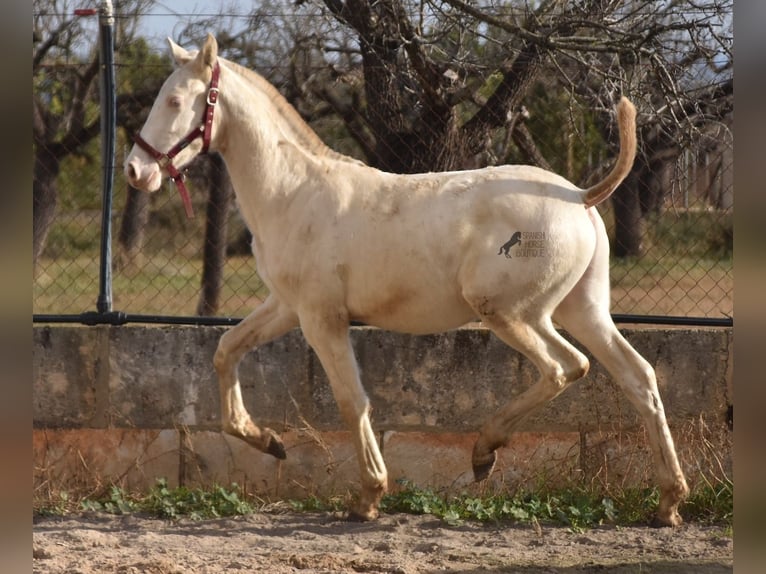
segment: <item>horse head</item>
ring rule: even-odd
[[[209,34],[201,50],[190,52],[168,40],[176,68],[163,85],[140,132],[135,138],[136,143],[125,161],[124,168],[125,175],[131,186],[144,191],[152,192],[159,189],[163,176],[170,176],[178,185],[183,197],[186,193],[180,170],[198,154],[206,152],[212,138],[213,110],[217,100],[218,48],[216,40]]]

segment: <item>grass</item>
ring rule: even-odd
[[[732,218],[730,214],[706,211],[668,211],[648,219],[644,255],[638,258],[613,259],[611,268],[613,312],[643,315],[733,316]],[[162,218],[156,215],[139,260],[133,264],[115,267],[113,274],[113,308],[127,313],[175,315],[195,315],[199,296],[202,268],[201,251],[202,231],[200,217],[192,223]],[[33,309],[35,313],[78,313],[94,309],[98,293],[99,226],[94,223],[93,214],[80,213],[68,219],[62,216],[52,230],[43,259],[38,262],[33,287]],[[243,317],[264,299],[268,291],[256,273],[254,259],[248,256],[234,256],[226,260],[219,316]],[[232,221],[232,233],[241,229]],[[120,254],[115,246],[115,262]]]
[[[609,494],[593,489],[573,488],[487,495],[451,494],[437,492],[403,481],[396,492],[384,496],[380,508],[383,513],[403,513],[433,516],[454,527],[468,521],[492,523],[548,524],[565,526],[578,532],[606,523],[626,526],[649,523],[659,500],[658,490],[630,488]],[[93,511],[119,515],[139,513],[162,519],[177,519],[183,517],[195,520],[246,515],[259,512],[342,512],[352,501],[350,496],[320,497],[313,496],[298,500],[270,502],[246,492],[237,484],[224,487],[217,485],[207,488],[170,487],[163,478],[146,493],[128,493],[114,485],[99,495],[76,498],[63,491],[46,500],[36,500],[34,513],[41,516],[60,516],[81,511]],[[733,483],[725,480],[712,484],[703,484],[693,490],[682,508],[682,514],[687,521],[722,526],[727,533],[733,533]]]
[[[127,313],[171,315],[195,315],[202,272],[202,261],[198,258],[176,258],[163,252],[145,256],[140,266],[113,270],[113,308]],[[94,309],[98,293],[98,256],[83,255],[75,258],[59,259],[46,259],[40,262],[38,274],[33,284],[33,305],[35,313],[57,313],[74,314]],[[244,317],[266,298],[268,291],[256,272],[253,259],[249,257],[228,257],[225,266],[221,298],[222,304],[218,314],[222,316]]]
[[[613,262],[611,270],[613,313],[621,313],[655,315],[720,317],[733,315],[733,265],[731,259],[715,261],[691,259],[687,257],[668,256],[658,260],[630,258]]]
[[[644,253],[641,257],[612,258],[611,270],[613,312],[637,314],[718,317],[733,315],[733,222],[731,213],[701,210],[669,210],[647,217],[643,243]],[[607,213],[605,218],[608,226],[612,214]]]
[[[712,261],[667,256],[661,260],[631,259],[616,261],[612,264],[612,312],[644,315],[667,315],[720,317],[733,315],[733,266],[731,260]],[[195,315],[200,289],[202,262],[199,258],[183,259],[160,253],[146,256],[142,266],[136,270],[114,270],[113,275],[113,308],[127,313],[174,315]],[[35,313],[78,313],[94,309],[98,293],[98,256],[81,256],[73,259],[46,259],[39,263],[41,270],[33,283],[33,308]],[[222,304],[217,314],[221,316],[244,317],[266,297],[268,290],[258,276],[252,257],[239,256],[227,258],[221,297]]]

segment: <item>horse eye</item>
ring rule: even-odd
[[[168,99],[168,103],[169,107],[174,108],[180,108],[182,100],[179,96],[173,96]]]

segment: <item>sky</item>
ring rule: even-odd
[[[208,15],[217,13],[221,8],[222,2],[218,1],[190,0],[159,0],[141,21],[140,28],[146,35],[147,39],[154,44],[164,46],[166,37],[177,39],[178,33],[184,26],[187,15]],[[227,0],[226,5],[230,5],[238,13],[247,13],[254,1],[240,0]]]

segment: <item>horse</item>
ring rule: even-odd
[[[352,434],[361,476],[361,491],[346,516],[351,520],[373,520],[378,516],[380,500],[387,490],[387,471],[370,421],[370,403],[363,386],[348,332],[353,322],[415,335],[448,331],[476,319],[534,364],[540,375],[533,386],[482,423],[471,457],[475,481],[487,479],[494,467],[498,449],[509,443],[514,426],[587,374],[590,360],[556,330],[563,327],[605,367],[641,415],[647,431],[661,495],[654,521],[655,526],[678,526],[682,521],[677,509],[689,492],[667,423],[653,367],[621,336],[610,315],[609,244],[604,224],[595,206],[607,199],[630,172],[636,153],[635,107],[623,96],[615,107],[621,149],[610,171],[597,183],[583,190],[555,173],[526,165],[505,165],[472,170],[410,174],[386,173],[329,149],[269,82],[256,73],[219,56],[216,39],[209,34],[199,50],[188,51],[168,39],[176,68],[165,81],[123,166],[131,186],[153,193],[166,175],[181,183],[180,170],[201,152],[216,151],[224,158],[242,216],[252,234],[252,247],[259,275],[270,291],[264,302],[221,336],[213,360],[220,388],[222,430],[279,459],[287,455],[278,433],[253,421],[242,400],[237,368],[245,352],[299,327],[327,375],[341,416]],[[507,237],[517,232],[537,238],[545,248],[525,250],[513,258],[499,257]]]

